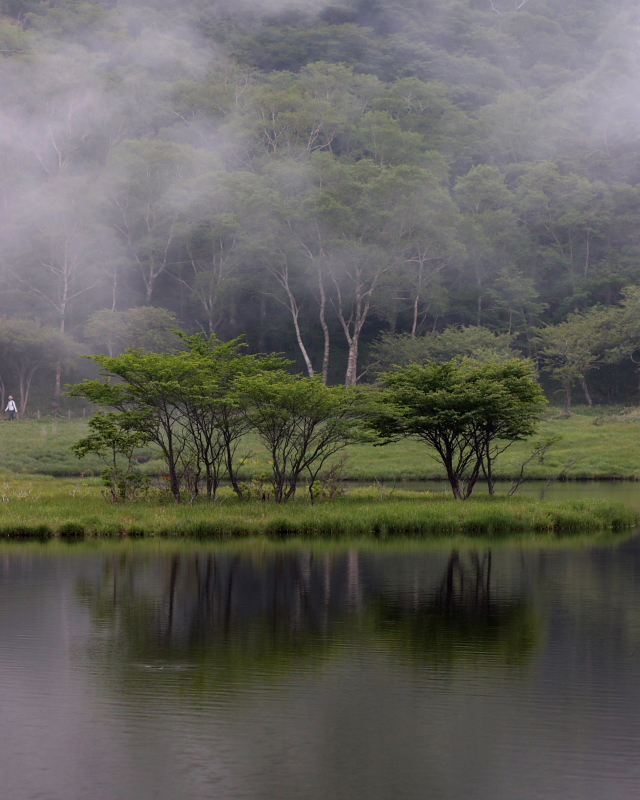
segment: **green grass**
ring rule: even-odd
[[[538,437],[561,435],[563,439],[552,448],[544,463],[531,463],[527,473],[529,478],[543,479],[556,474],[570,464],[566,472],[567,477],[577,479],[619,478],[640,480],[640,409],[617,409],[600,408],[590,411],[582,408],[568,419],[554,412],[542,422]],[[79,419],[61,419],[57,422],[42,419],[0,423],[0,471],[6,473],[38,474],[58,476],[99,475],[103,466],[99,459],[91,456],[79,462],[70,451],[71,445],[86,433],[86,421]],[[428,447],[418,442],[407,441],[387,446],[359,445],[348,447],[344,478],[351,480],[370,481],[419,480],[445,478],[441,466],[429,457]],[[530,443],[517,443],[498,460],[495,477],[508,479],[518,472],[520,464],[530,449]],[[243,467],[243,478],[268,471],[269,463],[257,440],[248,438],[241,449],[248,456]],[[159,474],[163,464],[150,448],[144,451],[141,469],[150,474]]]
[[[552,532],[527,532],[501,536],[453,534],[417,538],[404,536],[382,539],[369,536],[342,538],[315,537],[269,538],[265,536],[246,536],[231,538],[160,537],[94,536],[71,540],[56,536],[42,538],[32,537],[18,538],[0,537],[0,553],[24,552],[84,555],[89,554],[118,554],[168,555],[193,553],[194,547],[203,552],[230,552],[245,555],[259,560],[268,555],[311,551],[317,555],[339,555],[357,548],[359,552],[401,554],[418,554],[426,552],[439,552],[449,555],[452,549],[476,552],[480,549],[489,548],[496,552],[510,550],[517,546],[518,551],[539,549],[574,550],[596,547],[610,548],[623,544],[636,536],[636,530],[632,528],[614,532],[609,530],[573,532],[568,536]]]
[[[376,539],[452,535],[468,536],[547,533],[563,534],[579,532],[629,529],[639,523],[638,514],[621,504],[589,500],[562,503],[521,498],[491,498],[482,495],[464,502],[457,502],[441,493],[434,494],[402,491],[383,493],[373,487],[354,490],[348,495],[311,506],[306,498],[283,506],[258,502],[243,503],[232,497],[229,489],[217,503],[203,502],[179,505],[160,499],[123,504],[105,502],[95,481],[83,482],[45,478],[29,480],[5,482],[0,487],[0,536],[18,538],[59,536],[70,539],[86,536],[180,536],[208,538],[239,538],[251,536],[288,537],[369,538]]]

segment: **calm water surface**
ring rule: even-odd
[[[500,546],[461,551],[410,544],[394,548],[267,548],[257,545],[235,550],[197,544],[29,545],[4,546],[0,551],[0,794],[6,800],[179,800],[249,798],[259,800],[459,800],[614,800],[640,797],[640,538],[576,547]]]

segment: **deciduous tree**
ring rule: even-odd
[[[384,375],[385,390],[378,411],[371,416],[370,425],[388,442],[409,437],[425,441],[435,452],[428,454],[443,464],[455,499],[468,499],[483,469],[493,494],[493,463],[497,455],[515,441],[526,438],[534,433],[539,416],[546,403],[530,362],[514,359],[508,361],[481,365],[468,361],[453,361],[443,364],[412,365]]]

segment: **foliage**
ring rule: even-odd
[[[514,356],[512,346],[513,338],[507,334],[496,334],[487,328],[473,326],[461,328],[452,326],[441,332],[432,332],[415,338],[408,334],[386,334],[381,337],[371,350],[377,372],[386,372],[395,367],[405,367],[412,363],[424,364],[428,362],[443,363],[458,357],[466,357],[481,362],[489,362],[508,359]]]
[[[246,381],[260,378],[282,368],[287,362],[278,355],[260,356],[243,353],[244,345],[239,339],[223,343],[213,333],[209,337],[199,334],[192,336],[180,336],[188,352],[182,358],[188,365],[188,371],[182,375],[179,389],[174,398],[176,409],[181,416],[184,435],[193,451],[192,496],[198,496],[200,471],[204,470],[207,497],[215,498],[221,480],[227,477],[239,498],[243,498],[245,493],[238,476],[238,447],[246,433],[253,427],[250,412],[251,399],[244,387]]]
[[[76,456],[80,459],[91,453],[98,455],[107,465],[102,477],[107,489],[109,499],[113,502],[119,502],[136,499],[145,494],[149,480],[134,469],[134,455],[138,449],[148,443],[149,438],[145,433],[127,427],[127,417],[111,412],[95,414],[89,423],[90,434],[76,443],[72,449]]]
[[[478,366],[467,361],[452,361],[444,364],[414,365],[383,375],[386,388],[379,411],[372,416],[371,424],[387,442],[406,437],[415,437],[422,440],[435,450],[434,457],[442,462],[455,497],[460,500],[470,496],[481,471],[485,473],[491,494],[493,491],[493,464],[496,457],[514,442],[532,436],[546,401],[529,362],[517,359]]]
[[[327,387],[317,379],[294,376],[284,373],[272,373],[245,379],[238,387],[246,396],[249,402],[249,418],[251,426],[258,434],[271,459],[273,496],[278,504],[293,499],[302,476],[307,475],[310,498],[313,503],[319,476],[330,458],[358,438],[357,425],[364,413],[362,393],[342,387]]]
[[[87,380],[70,388],[69,394],[97,404],[113,407],[120,412],[118,424],[122,430],[138,432],[143,440],[155,443],[161,451],[168,473],[169,490],[177,502],[181,502],[183,485],[187,484],[193,501],[199,492],[201,474],[204,468],[208,497],[214,497],[220,481],[226,473],[240,497],[242,492],[237,478],[235,460],[238,441],[247,430],[247,400],[235,385],[249,376],[282,367],[285,362],[278,356],[257,356],[240,354],[240,341],[222,343],[213,335],[209,338],[199,335],[189,337],[182,335],[185,351],[160,354],[131,350],[117,357],[97,356],[90,357],[101,367],[105,380]],[[108,428],[94,431],[98,438],[106,436],[105,445],[118,445]]]
[[[20,415],[24,414],[27,408],[31,386],[34,378],[38,372],[48,370],[52,372],[57,363],[67,366],[78,353],[78,346],[70,337],[51,325],[44,325],[36,320],[26,320],[14,318],[1,318],[0,323],[0,349],[4,368],[0,376],[0,402],[4,408],[6,385],[10,380],[17,384],[18,406]]]
[[[245,335],[250,352],[281,351],[327,383],[353,383],[381,368],[461,355],[492,361],[510,349],[542,362],[550,391],[559,384],[570,405],[573,385],[581,384],[587,403],[635,399],[638,336],[633,287],[640,285],[638,117],[626,99],[636,92],[638,10],[625,0],[551,3],[438,0],[416,5],[400,0],[318,7],[312,4],[268,10],[258,3],[229,8],[187,0],[177,9],[158,2],[132,8],[106,1],[3,0],[0,39],[4,83],[0,233],[0,316],[53,328],[73,340],[68,360],[50,348],[30,381],[23,369],[24,396],[52,397],[56,409],[62,375],[79,368],[72,355],[82,349],[115,357],[131,346],[161,353],[175,346],[166,329],[214,333],[226,342]],[[0,376],[20,382],[8,347],[0,350]],[[612,314],[601,339],[591,337],[592,314]],[[196,40],[181,32],[198,28]]]
[[[123,312],[107,309],[96,311],[89,318],[84,327],[84,338],[95,351],[106,350],[106,354],[112,357],[132,348],[138,348],[154,352],[167,352],[176,345],[176,336],[174,331],[179,325],[176,315],[166,309],[143,306]]]
[[[160,448],[167,468],[170,492],[178,503],[181,498],[181,485],[191,465],[191,452],[183,432],[181,416],[175,404],[182,379],[189,370],[180,356],[149,354],[138,351],[130,351],[118,357],[96,356],[91,357],[102,369],[103,375],[110,381],[87,380],[70,388],[69,395],[87,399],[92,403],[116,408],[122,416],[121,427],[137,431]],[[110,382],[114,378],[120,378],[119,382],[114,384]]]
[[[587,374],[597,366],[598,361],[602,361],[607,341],[607,322],[611,322],[612,314],[610,310],[597,307],[582,315],[573,314],[564,322],[544,329],[537,334],[540,341],[540,353],[546,364],[546,368],[564,388],[566,397],[565,408],[567,414],[571,413],[571,390],[576,381],[581,381],[588,404],[592,405],[586,382]]]

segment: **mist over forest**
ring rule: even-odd
[[[166,1],[3,0],[0,4],[0,167],[0,395],[19,395],[21,410],[56,407],[65,382],[88,374],[81,353],[117,353],[130,346],[165,347],[172,327],[215,334],[225,340],[244,335],[250,352],[281,351],[294,360],[296,369],[334,383],[372,380],[379,369],[414,359],[522,355],[535,360],[550,398],[638,404],[640,320],[640,8],[627,0],[358,0],[340,3]]]

